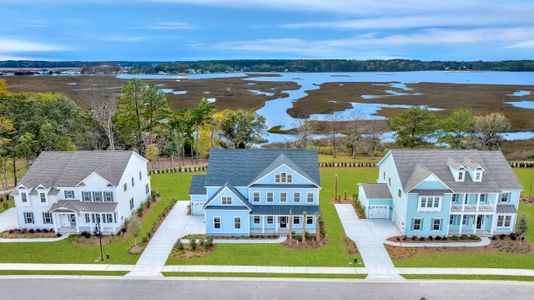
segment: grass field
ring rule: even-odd
[[[435,280],[496,280],[501,281],[505,280],[512,281],[534,281],[534,276],[514,276],[492,275],[443,275],[437,274],[439,275],[433,274],[424,275],[414,274],[403,274],[401,276],[407,279],[412,279]]]
[[[127,271],[75,271],[61,270],[53,271],[41,270],[37,271],[27,270],[0,270],[0,276],[11,275],[62,275],[97,276],[123,276],[127,274]]]
[[[365,279],[367,276],[367,274],[320,274],[298,273],[246,273],[204,272],[161,272],[166,277],[235,277],[258,278],[320,278],[343,279]]]
[[[100,256],[99,246],[78,245],[71,237],[61,241],[49,243],[0,243],[0,263],[16,262],[21,263],[101,263],[98,259]],[[151,183],[152,189],[161,192],[162,197],[143,218],[141,224],[141,237],[153,227],[159,216],[167,205],[172,201],[172,198],[187,199],[188,189],[192,174],[190,173],[182,173],[178,175],[174,174],[157,174],[151,176]],[[111,240],[109,244],[104,245],[104,253],[110,254],[110,259],[104,261],[104,263],[113,264],[135,264],[140,255],[132,255],[128,253],[129,248],[133,245],[133,238],[116,238]]]
[[[373,157],[367,156],[358,156],[353,159],[352,156],[342,155],[337,155],[335,159],[332,155],[330,155],[318,154],[319,162],[327,163],[332,162],[377,162],[382,158],[377,156]]]
[[[278,244],[220,244],[216,246],[216,250],[210,255],[194,259],[178,259],[170,256],[166,264],[176,265],[180,264],[225,265],[255,265],[278,266],[352,266],[348,263],[355,257],[348,254],[343,241],[345,234],[335,208],[330,202],[334,195],[334,176],[338,173],[340,190],[341,194],[346,190],[350,195],[356,191],[356,183],[376,180],[377,168],[347,168],[343,169],[323,168],[321,172],[321,178],[322,188],[320,196],[320,206],[322,215],[326,224],[329,242],[325,246],[314,249],[290,249]]]

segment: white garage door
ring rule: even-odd
[[[373,218],[388,218],[389,206],[385,205],[370,205],[369,208],[368,218],[372,219]]]

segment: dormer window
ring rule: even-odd
[[[481,182],[482,180],[482,174],[483,170],[479,168],[477,168],[474,173],[474,181],[477,182]]]
[[[458,170],[457,180],[455,181],[459,181],[463,182],[465,178],[465,169],[462,168]]]
[[[283,172],[279,174],[275,174],[275,182],[278,183],[291,183],[292,181],[292,175],[284,172]]]

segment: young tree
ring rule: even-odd
[[[310,119],[298,119],[295,123],[295,127],[297,131],[300,138],[300,143],[302,148],[307,149],[311,144],[312,139],[312,135],[314,131],[314,125],[312,120]]]
[[[306,239],[306,224],[307,214],[305,210],[303,213],[302,230],[302,242],[305,243]]]
[[[389,120],[388,125],[391,130],[395,131],[396,143],[404,147],[414,148],[421,145],[425,144],[425,138],[434,133],[436,128],[437,118],[431,111],[426,108],[418,107],[411,107],[411,108],[404,110],[396,117]]]
[[[292,241],[293,239],[293,233],[292,235],[293,227],[293,219],[292,210],[290,207],[289,214],[289,240]]]
[[[146,147],[145,156],[150,162],[156,161],[159,156],[160,151],[159,150],[158,146],[155,144],[150,144]]]
[[[200,127],[201,127],[209,123],[212,119],[213,113],[214,115],[215,110],[214,106],[210,104],[207,98],[203,97],[198,105],[194,108],[192,113],[193,115],[193,121],[195,129],[195,161],[198,165],[199,147],[200,131]]]
[[[30,164],[30,160],[35,157],[38,152],[38,144],[33,134],[29,132],[26,132],[19,137],[15,146],[15,150],[19,157],[26,159],[28,169]]]
[[[253,112],[249,112],[242,110],[228,110],[225,114],[219,126],[220,136],[235,148],[245,148],[251,144],[259,142],[261,138],[267,133],[267,127],[265,123],[265,118]]]
[[[439,122],[439,128],[442,132],[442,136],[440,137],[439,141],[449,144],[451,148],[456,149],[460,149],[463,143],[465,143],[466,138],[469,134],[473,132],[476,117],[472,111],[464,108],[453,111],[448,117],[444,119]]]
[[[477,149],[488,150],[496,150],[501,148],[504,139],[503,134],[511,130],[511,122],[503,115],[499,113],[491,113],[486,115],[477,117],[474,126],[474,131],[472,138],[474,145]]]
[[[338,112],[334,112],[334,113],[328,115],[327,118],[329,129],[332,136],[333,152],[333,157],[336,158],[337,152],[337,136],[339,132],[340,128],[340,122],[342,118],[342,114]]]
[[[528,221],[525,213],[523,213],[520,218],[517,222],[515,230],[516,233],[519,234],[520,238],[520,244],[521,244],[525,233],[527,232],[528,228]]]
[[[316,211],[315,216],[315,220],[316,240],[318,243],[320,240],[320,235],[321,237],[320,230],[320,226],[319,215]]]
[[[141,230],[141,226],[139,220],[136,216],[133,216],[129,225],[129,230],[134,239],[134,246],[137,246],[138,244],[138,240]]]

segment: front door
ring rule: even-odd
[[[280,218],[279,216],[280,222],[280,228],[286,228],[287,226],[287,217],[285,216],[281,216]]]
[[[479,215],[477,216],[477,220],[476,229],[478,230],[483,228],[484,224],[484,215]]]
[[[70,214],[69,217],[70,226],[74,227],[75,225],[76,227],[76,218],[74,214]]]

